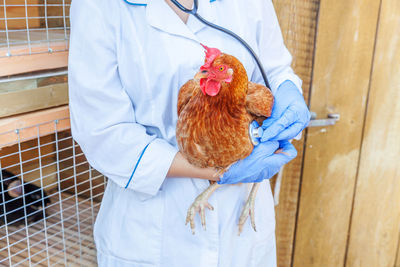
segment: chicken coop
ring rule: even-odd
[[[286,45],[293,56],[292,66],[303,82],[303,94],[315,117],[300,139],[292,141],[298,152],[297,158],[287,165],[281,173],[281,180],[272,179],[275,196],[279,196],[279,204],[275,207],[278,267],[347,266],[400,267],[400,137],[400,0],[341,0],[335,1],[313,0],[273,0]],[[69,14],[71,0],[0,0],[0,266],[96,266],[96,251],[93,239],[93,227],[107,181],[106,177],[91,167],[79,146],[71,137],[68,103],[68,85],[67,68],[70,27]]]
[[[2,132],[0,136],[1,144],[0,158],[1,162],[2,198],[0,236],[0,266],[90,266],[96,263],[96,255],[93,242],[92,232],[95,216],[98,211],[105,184],[105,178],[89,166],[81,150],[71,137],[68,114],[66,108],[61,108],[46,114],[39,112],[16,118],[11,117],[0,126]],[[21,194],[12,199],[6,199],[6,195],[15,190],[10,183],[18,178],[21,182]],[[26,182],[35,185],[30,188],[23,186]],[[2,131],[10,127],[16,130]],[[29,125],[34,121],[35,125]]]
[[[71,137],[68,107],[67,80],[67,69],[69,30],[69,12],[71,0],[5,0],[0,2],[0,173],[1,182],[0,193],[0,266],[96,266],[96,253],[93,240],[92,229],[105,186],[105,177],[90,167],[78,145]]]

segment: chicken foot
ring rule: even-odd
[[[239,218],[239,224],[238,222],[239,230],[238,235],[240,235],[243,229],[244,224],[249,216],[250,215],[251,224],[255,232],[256,231],[255,219],[254,210],[255,198],[260,185],[260,183],[253,183],[249,196],[243,208],[243,209]]]
[[[197,197],[193,203],[188,210],[186,220],[186,226],[190,221],[190,225],[192,232],[192,234],[195,234],[195,224],[194,220],[195,218],[196,212],[199,212],[201,219],[201,223],[203,227],[204,230],[206,230],[205,213],[205,207],[211,210],[215,209],[208,203],[208,200],[212,193],[221,186],[223,186],[217,183],[213,183],[204,191],[199,195]]]

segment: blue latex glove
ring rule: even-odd
[[[308,124],[310,120],[310,113],[304,100],[303,96],[298,89],[295,84],[288,80],[280,85],[274,96],[275,100],[271,116],[271,117],[263,121],[262,127],[264,131],[260,142],[264,142],[268,140],[290,140],[297,136]]]
[[[297,151],[290,142],[286,141],[276,142],[278,141],[267,141],[256,146],[248,157],[233,164],[223,175],[220,179],[219,184],[226,184],[247,183],[260,182],[265,179],[269,179],[279,171],[282,166],[297,156]],[[275,153],[278,148],[281,148],[284,153]]]

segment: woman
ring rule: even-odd
[[[276,266],[274,205],[268,180],[264,180],[256,199],[256,215],[257,233],[247,223],[240,237],[237,233],[237,220],[248,193],[248,184],[221,187],[209,200],[215,211],[207,211],[207,231],[202,230],[197,216],[195,236],[185,224],[186,211],[195,197],[209,185],[208,179],[218,181],[214,169],[201,169],[190,165],[178,151],[175,138],[177,96],[180,86],[193,77],[204,61],[204,52],[200,42],[233,55],[243,62],[251,81],[262,83],[262,77],[248,52],[234,39],[202,24],[194,18],[179,11],[167,0],[134,1],[130,0],[81,0],[73,2],[71,9],[71,29],[69,71],[71,121],[73,136],[82,148],[91,165],[109,178],[94,230],[99,266]],[[274,9],[270,0],[241,1],[215,0],[200,0],[198,13],[208,20],[232,30],[241,36],[255,49],[266,69],[275,99],[275,105],[271,119],[264,122],[265,133],[262,145],[268,148],[278,141],[288,140],[296,136],[305,126],[309,119],[309,114],[300,91],[301,82],[290,67],[291,57],[284,45]],[[294,148],[286,143],[284,150],[287,154],[279,159],[273,153],[266,153],[263,157],[271,159],[271,163],[261,167],[258,174],[270,178],[284,164],[296,155]],[[228,170],[229,176],[240,177],[245,174],[247,168]],[[181,1],[185,6],[192,6],[193,0]]]

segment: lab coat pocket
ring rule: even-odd
[[[160,258],[162,234],[162,221],[164,209],[164,192],[160,191],[156,196],[144,200],[135,192],[131,190],[126,190],[119,192],[124,195],[120,198],[119,197],[116,205],[121,211],[118,218],[114,218],[113,232],[117,227],[117,236],[112,237],[109,248],[116,257],[136,263],[157,265]]]
[[[251,266],[254,267],[275,267],[277,266],[276,259],[276,252],[275,235],[273,232],[267,239],[255,245],[255,246],[252,253]]]

